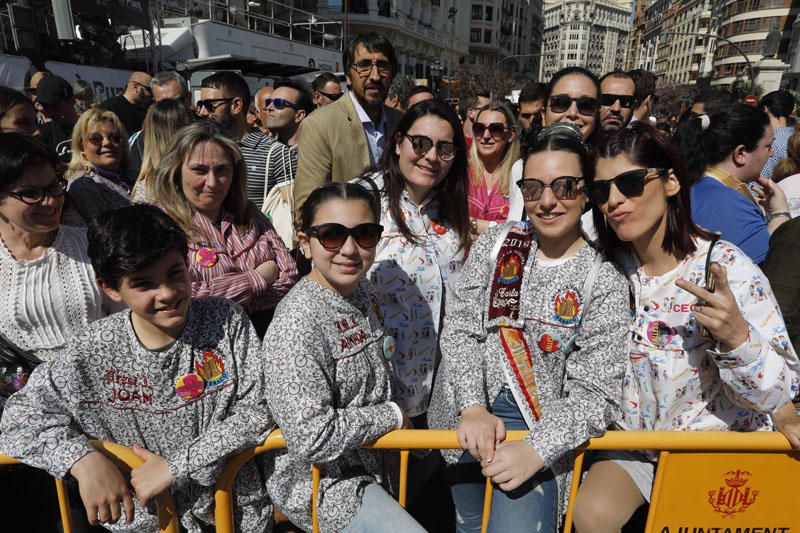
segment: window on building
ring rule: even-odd
[[[472,28],[470,32],[470,42],[479,43],[481,40],[481,30],[476,28]]]
[[[491,44],[492,40],[492,34],[491,30],[484,30],[484,43],[489,44]]]
[[[474,20],[482,20],[483,16],[483,6],[479,4],[472,4],[471,15],[471,19]]]
[[[485,20],[488,21],[492,21],[493,19],[493,7],[491,6],[486,6],[485,11]]]

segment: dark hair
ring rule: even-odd
[[[358,183],[346,182],[331,182],[315,189],[309,196],[301,208],[300,215],[300,230],[306,232],[312,225],[317,209],[322,205],[332,200],[337,199],[345,201],[355,201],[360,200],[366,202],[374,217],[375,222],[378,222],[380,218],[380,205],[377,196]]]
[[[229,71],[219,71],[204,78],[201,83],[201,88],[211,88],[216,89],[222,92],[228,97],[236,97],[241,98],[245,111],[250,102],[250,89],[243,77],[235,72]]]
[[[635,121],[628,126],[601,138],[596,151],[596,158],[610,159],[621,155],[627,157],[635,164],[645,168],[659,168],[672,169],[680,185],[680,190],[676,195],[669,197],[667,204],[667,226],[661,246],[664,251],[676,257],[681,257],[696,251],[695,237],[709,239],[711,235],[692,223],[690,196],[691,180],[679,154],[670,143],[667,137],[645,121]],[[620,249],[628,247],[629,243],[623,243],[609,226],[598,206],[593,205],[593,218],[601,248],[607,259],[612,260]]]
[[[627,72],[622,70],[616,70],[607,73],[600,78],[599,81],[601,85],[603,81],[608,78],[629,79],[636,85],[634,78]]]
[[[768,93],[760,100],[758,107],[763,109],[765,106],[771,114],[777,118],[784,118],[788,117],[793,113],[796,103],[794,97],[790,92],[783,90],[779,90]]]
[[[491,95],[490,91],[481,87],[478,87],[475,91],[475,95],[476,99],[479,97],[490,99]]]
[[[166,256],[169,252],[176,251],[186,260],[188,253],[187,236],[176,222],[158,207],[146,204],[134,204],[119,208],[105,211],[97,215],[90,223],[87,230],[88,246],[88,254],[97,278],[101,280],[113,289],[119,289],[124,277],[128,277],[149,267]]]
[[[59,164],[57,155],[32,139],[18,133],[0,133],[0,181],[0,189],[4,190],[14,185],[26,170],[45,164],[51,165],[54,170],[58,172]]]
[[[396,152],[397,145],[401,143],[404,136],[421,117],[435,116],[449,123],[453,131],[453,139],[457,152],[447,177],[435,188],[438,197],[438,215],[442,221],[448,222],[458,234],[461,248],[466,250],[470,243],[470,234],[467,198],[468,185],[467,172],[467,151],[465,138],[461,132],[461,124],[456,114],[448,104],[437,100],[426,100],[413,106],[405,113],[396,127],[393,135],[389,137],[378,167],[384,171],[384,188],[382,192],[388,200],[390,214],[401,233],[409,242],[419,244],[422,236],[412,233],[405,221],[400,204],[400,200],[405,189],[405,179],[399,167],[399,157]],[[366,172],[365,177],[372,173],[374,169]]]
[[[412,90],[415,86],[414,82],[409,77],[402,74],[396,74],[387,92],[387,98],[392,99],[396,97],[398,99],[398,103],[401,109],[407,109],[409,98]]]
[[[330,72],[323,72],[314,79],[311,84],[312,91],[319,91],[323,90],[326,84],[330,82],[333,82],[339,85],[340,81],[337,76]]]
[[[8,87],[0,85],[0,119],[13,107],[19,104],[25,104],[30,105],[33,109],[33,105],[30,99],[22,93],[18,91]]]
[[[523,86],[518,97],[518,103],[521,104],[524,102],[534,102],[538,100],[544,100],[547,87],[546,83],[538,82],[531,82]]]
[[[595,74],[585,68],[576,66],[572,66],[561,69],[553,75],[546,87],[545,94],[545,106],[549,106],[549,99],[556,84],[563,78],[570,75],[582,75],[590,79],[596,87],[597,94],[599,97],[600,91],[599,80]]]
[[[548,134],[544,129],[531,142],[522,158],[523,166],[532,155],[542,152],[549,152],[562,151],[572,153],[578,156],[585,184],[593,179],[595,170],[593,156],[580,137],[580,131],[576,128],[576,137],[566,132],[558,132],[554,131]],[[551,125],[546,128],[552,128]]]
[[[281,87],[287,87],[298,92],[298,99],[295,103],[300,106],[301,109],[305,111],[307,115],[315,109],[312,92],[306,84],[298,80],[284,79],[274,83],[273,89],[277,89]]]
[[[385,55],[392,66],[392,76],[396,75],[398,68],[398,59],[394,48],[390,41],[385,36],[372,32],[365,32],[357,35],[351,40],[344,52],[343,57],[344,69],[345,73],[349,73],[355,57],[355,52],[359,45],[362,45],[371,53],[381,52]]]
[[[656,82],[657,80],[656,75],[643,69],[635,69],[628,72],[628,75],[633,79],[635,86],[634,99],[637,106],[643,102],[647,97],[655,94]]]
[[[423,93],[428,93],[433,95],[433,93],[432,89],[427,86],[423,85],[416,85],[410,90],[409,94],[409,98],[412,96]]]
[[[764,134],[765,128],[770,124],[768,116],[761,109],[743,104],[735,104],[710,115],[705,119],[695,115],[686,119],[678,127],[672,141],[685,162],[692,184],[704,174],[706,168],[722,161],[739,145],[744,145],[745,150],[749,152],[753,151]],[[703,119],[708,121],[707,129],[702,129]]]

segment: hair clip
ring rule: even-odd
[[[557,123],[544,127],[538,134],[536,140],[538,142],[550,136],[558,136],[573,137],[582,143],[584,140],[579,127],[574,124],[566,122],[557,122]]]
[[[702,130],[706,130],[710,126],[711,120],[710,122],[710,118],[707,114],[703,114],[699,116],[700,121]]]

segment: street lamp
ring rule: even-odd
[[[439,88],[442,72],[443,74],[443,68],[438,60],[430,67],[431,83],[431,89],[435,97],[439,96]]]
[[[744,59],[746,63],[751,84],[751,90],[754,90],[755,86],[755,77],[752,65],[748,57],[736,43],[724,37],[717,35],[715,35],[693,32],[666,31],[661,33],[664,35],[671,35],[696,36],[720,40],[724,41],[736,50]]]

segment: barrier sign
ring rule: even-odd
[[[800,476],[800,454],[736,453],[668,452],[662,454],[654,484],[647,533],[800,533],[800,495],[796,483]]]

